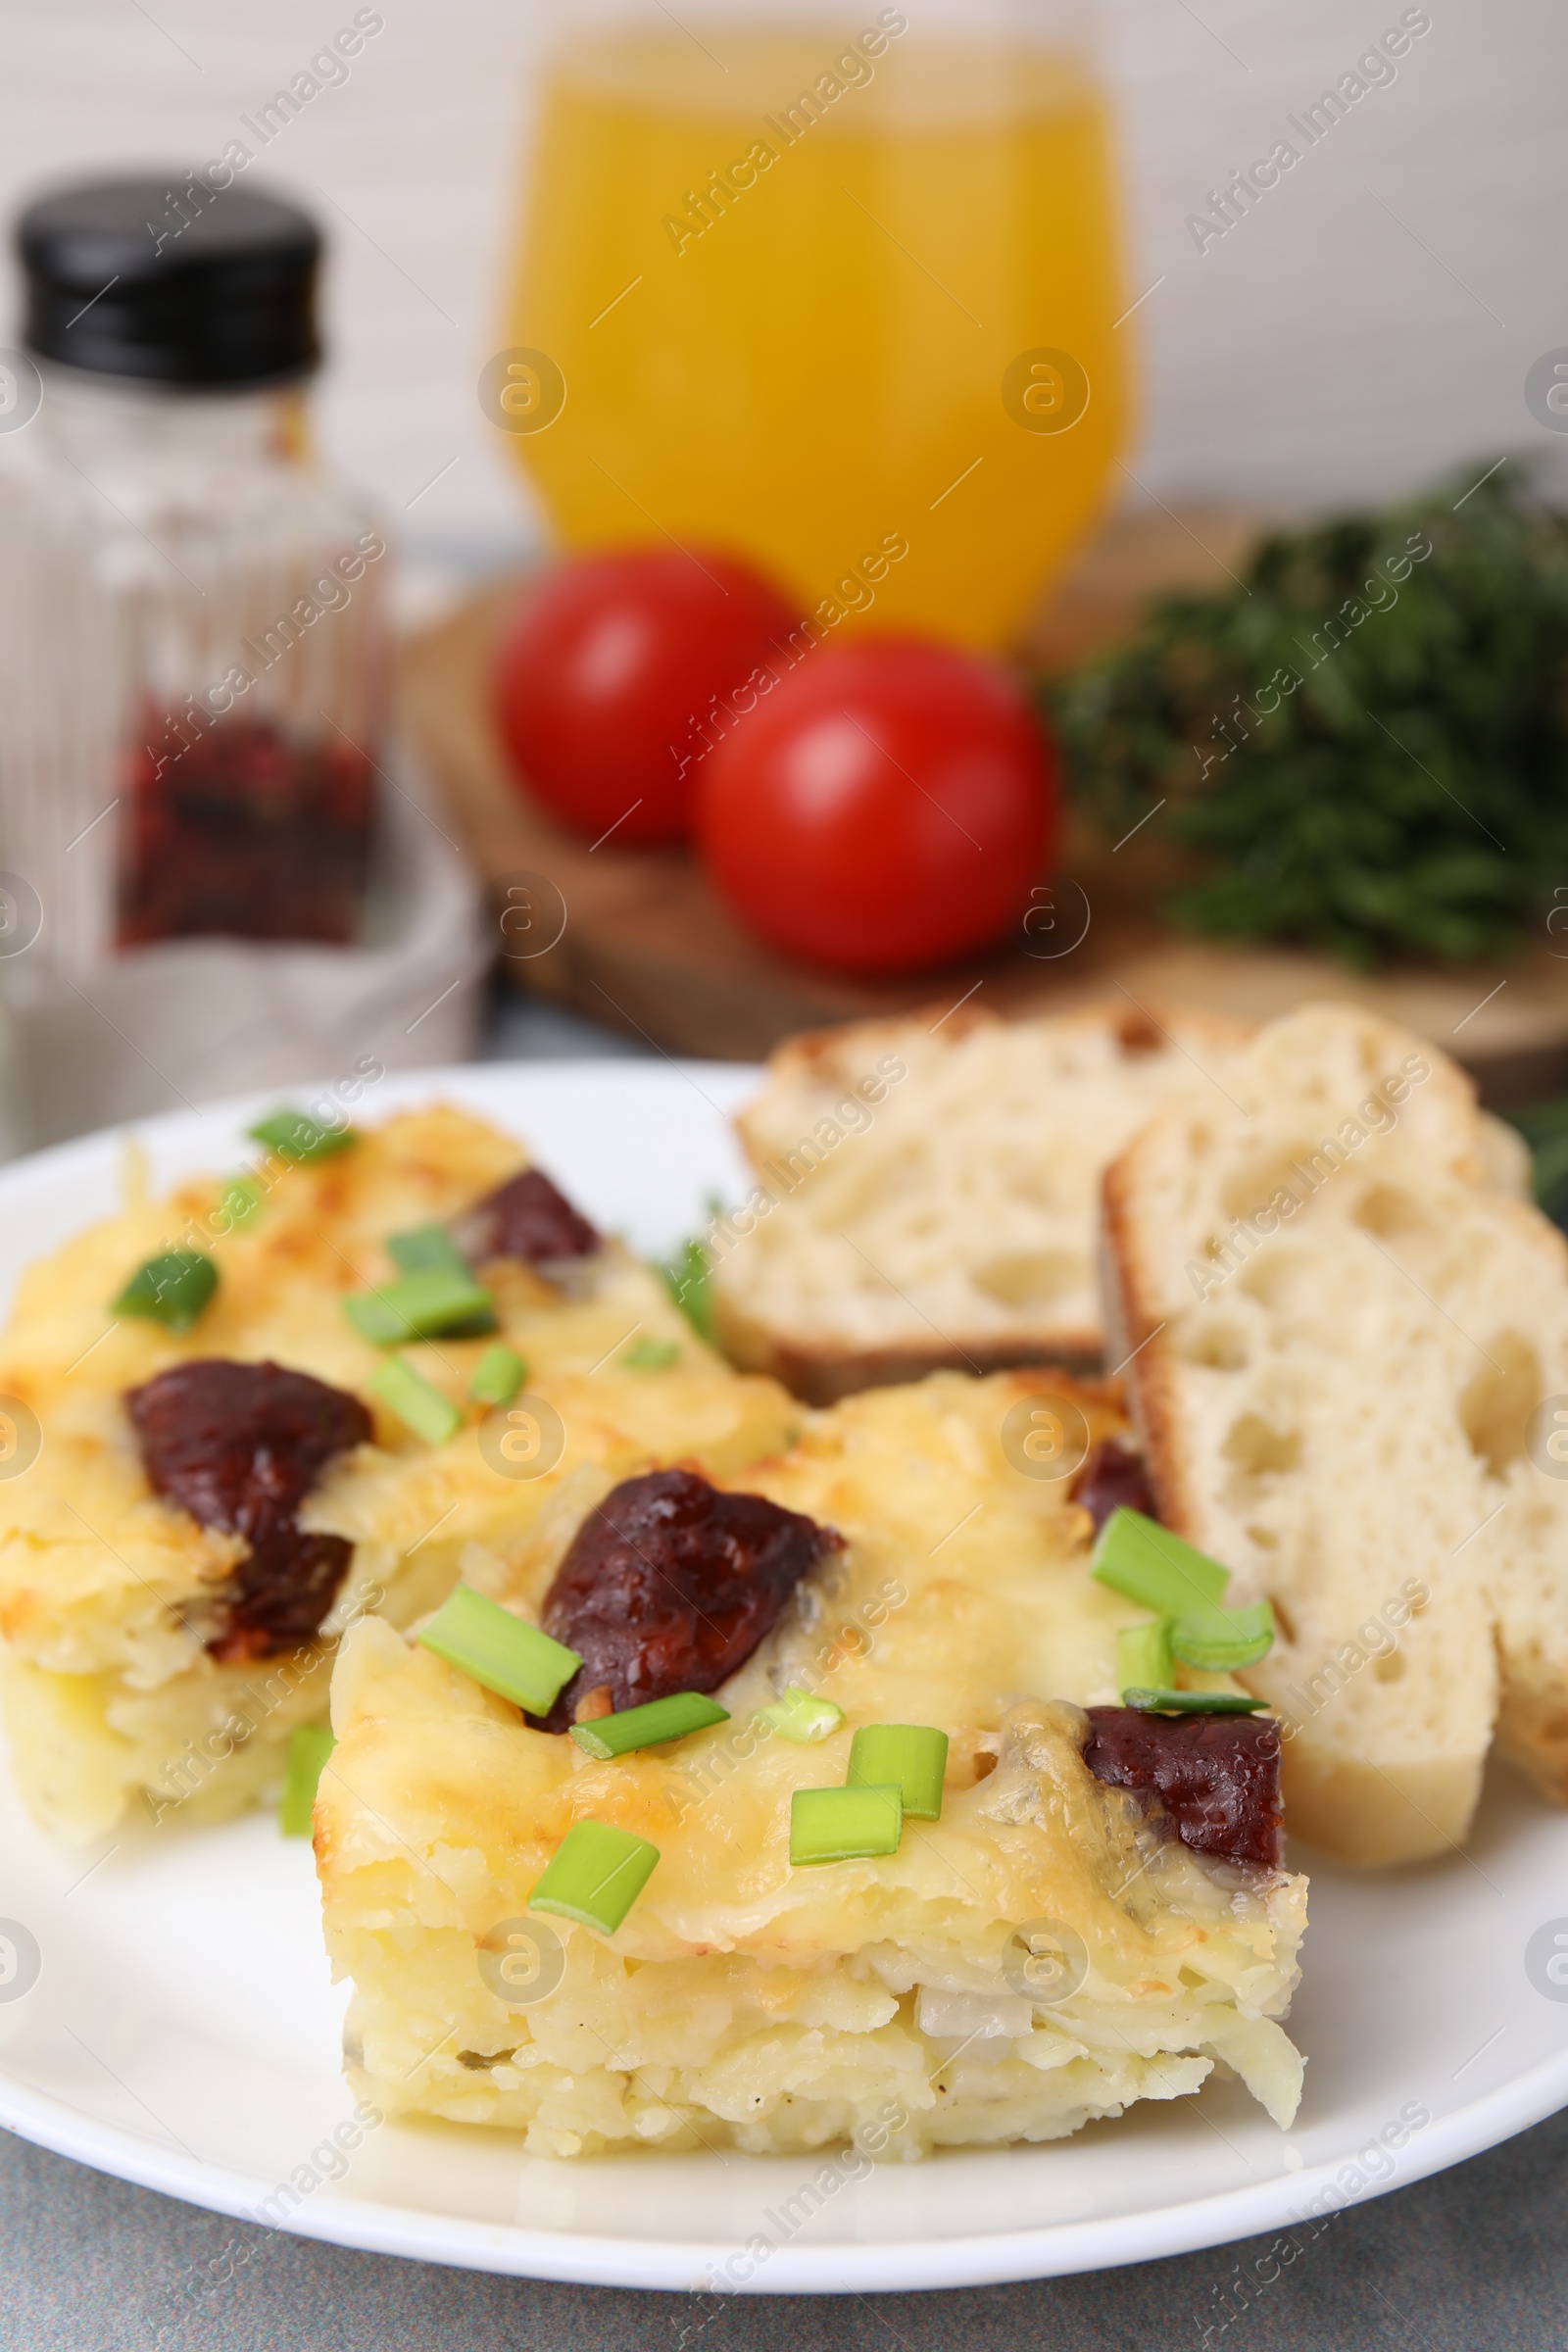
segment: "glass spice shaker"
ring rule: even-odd
[[[194,937],[351,945],[360,936],[376,813],[375,779],[389,679],[386,542],[367,505],[313,459],[302,386],[318,360],[314,308],[320,234],[301,210],[251,190],[116,179],[74,187],[35,202],[19,222],[37,414],[6,441],[0,482],[0,853],[41,905],[40,957],[59,971],[92,971],[122,952]]]

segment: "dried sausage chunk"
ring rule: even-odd
[[[1143,1456],[1115,1436],[1106,1436],[1096,1443],[1071,1486],[1071,1497],[1089,1511],[1097,1533],[1116,1508],[1127,1507],[1152,1518],[1157,1517]]]
[[[1265,1716],[1189,1714],[1172,1717],[1121,1707],[1098,1706],[1087,1709],[1091,1729],[1083,1759],[1099,1780],[1158,1798],[1177,1837],[1191,1848],[1271,1868],[1281,1867],[1283,1815],[1280,1783],[1281,1735],[1278,1720]]]
[[[558,1700],[545,1728],[560,1731],[570,1725],[578,1692],[607,1685],[615,1711],[684,1690],[710,1692],[745,1663],[774,1623],[802,1578],[844,1542],[835,1531],[758,1495],[718,1491],[695,1474],[672,1468],[623,1481],[584,1521],[557,1572],[541,1615],[543,1629],[584,1658],[583,1667]]]
[[[535,1265],[586,1256],[602,1248],[602,1237],[539,1169],[527,1169],[487,1196],[453,1225],[453,1237],[464,1253],[476,1265],[494,1257],[511,1257]]]
[[[125,1396],[149,1481],[157,1493],[186,1509],[199,1524],[243,1536],[251,1550],[216,1594],[223,1622],[207,1647],[220,1660],[236,1661],[297,1648],[317,1636],[349,1564],[353,1546],[341,1537],[302,1532],[295,1514],[328,1460],[371,1436],[371,1417],[358,1399],[309,1375],[270,1364],[199,1359],[174,1365]]]

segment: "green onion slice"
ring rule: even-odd
[[[591,1820],[574,1823],[528,1897],[528,1908],[558,1914],[609,1936],[616,1931],[661,1859],[658,1846],[612,1825]]]
[[[1117,1687],[1124,1696],[1129,1687],[1167,1688],[1173,1684],[1173,1663],[1168,1621],[1156,1619],[1146,1623],[1121,1629],[1116,1636],[1116,1665]]]
[[[170,1332],[180,1335],[191,1329],[213,1297],[219,1282],[218,1267],[210,1256],[189,1248],[176,1248],[149,1258],[136,1271],[113,1302],[110,1311],[118,1316],[145,1318],[162,1323]]]
[[[1190,1665],[1214,1672],[1229,1672],[1256,1661],[1272,1646],[1275,1631],[1270,1603],[1266,1601],[1229,1611],[1215,1608],[1184,1611],[1170,1627],[1170,1644],[1175,1656]],[[1169,1675],[1141,1678],[1152,1682],[1169,1682]]]
[[[462,1426],[463,1412],[403,1358],[396,1355],[379,1366],[368,1383],[371,1395],[417,1436],[434,1446],[447,1443]]]
[[[939,1820],[949,1740],[946,1733],[926,1726],[869,1725],[858,1728],[853,1736],[847,1779],[850,1788],[894,1785],[900,1788],[904,1816],[924,1820]]]
[[[710,1290],[711,1262],[709,1250],[701,1237],[691,1237],[681,1244],[674,1257],[657,1268],[672,1300],[701,1337],[710,1343],[713,1339]],[[716,1214],[716,1200],[712,1205]]]
[[[635,1343],[619,1359],[621,1368],[636,1371],[655,1371],[663,1369],[676,1359],[680,1351],[678,1343],[648,1338]]]
[[[467,1586],[460,1584],[417,1637],[418,1642],[461,1672],[534,1715],[545,1715],[583,1661],[576,1653]]]
[[[903,1826],[903,1804],[899,1786],[858,1786],[798,1789],[792,1795],[789,1861],[796,1867],[889,1855],[898,1851]]]
[[[460,1279],[471,1279],[471,1268],[445,1227],[438,1224],[430,1224],[389,1237],[385,1245],[389,1255],[401,1274],[407,1275],[440,1269]]]
[[[226,1234],[246,1225],[256,1216],[263,1202],[262,1187],[256,1178],[243,1170],[229,1179],[222,1187],[215,1203],[213,1214],[216,1231]],[[219,1218],[226,1220],[219,1225]]]
[[[756,1719],[768,1725],[772,1731],[797,1743],[812,1743],[830,1737],[845,1722],[844,1711],[831,1701],[813,1695],[798,1686],[789,1686],[775,1702],[758,1710]]]
[[[466,1266],[460,1275],[441,1267],[431,1267],[404,1276],[377,1289],[343,1298],[344,1314],[361,1336],[374,1346],[394,1346],[414,1339],[466,1336],[496,1329],[492,1295],[476,1282]]]
[[[1090,1570],[1097,1580],[1161,1616],[1175,1616],[1194,1609],[1218,1604],[1230,1580],[1228,1570],[1145,1515],[1121,1506],[1106,1519],[1094,1548]]]
[[[336,1743],[332,1732],[326,1726],[301,1725],[292,1730],[287,1752],[284,1782],[278,1807],[280,1833],[287,1837],[311,1837],[313,1828],[313,1810],[322,1770]]]
[[[470,1378],[467,1393],[470,1399],[488,1406],[497,1407],[510,1403],[528,1375],[528,1365],[523,1357],[504,1343],[497,1343],[483,1351]]]
[[[1122,1692],[1123,1703],[1136,1710],[1149,1712],[1237,1714],[1253,1712],[1263,1707],[1266,1701],[1239,1693],[1132,1687]]]
[[[675,1740],[729,1719],[727,1710],[704,1694],[683,1692],[570,1726],[570,1737],[585,1753],[598,1760],[608,1760],[630,1751]]]
[[[283,1108],[251,1126],[249,1133],[287,1160],[302,1164],[311,1163],[356,1144],[360,1139],[353,1127],[329,1128],[298,1109]]]

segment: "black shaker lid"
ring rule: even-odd
[[[22,215],[16,234],[27,286],[26,345],[33,353],[66,366],[104,374],[169,384],[223,386],[255,385],[299,374],[318,362],[314,290],[321,240],[314,220],[293,205],[249,189],[126,177],[75,185],[38,199]]]

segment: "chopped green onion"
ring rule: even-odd
[[[903,1815],[923,1820],[939,1819],[949,1740],[947,1734],[934,1728],[878,1724],[859,1727],[853,1736],[846,1786],[855,1787],[897,1785],[901,1789]]]
[[[578,1821],[568,1831],[528,1899],[528,1908],[558,1914],[609,1936],[617,1929],[661,1859],[658,1846],[609,1823]]]
[[[216,1229],[223,1235],[249,1223],[259,1211],[263,1200],[263,1193],[259,1182],[247,1172],[241,1172],[228,1180],[218,1197],[213,1213]],[[216,1224],[219,1217],[227,1220],[220,1225]]]
[[[709,1250],[701,1237],[694,1236],[683,1242],[672,1259],[661,1265],[658,1271],[672,1300],[703,1339],[711,1342],[713,1336],[711,1303],[710,1287],[712,1268]],[[719,1205],[715,1199],[711,1206],[715,1214]]]
[[[278,1806],[278,1818],[281,1834],[287,1837],[311,1837],[313,1826],[313,1810],[322,1770],[336,1743],[332,1732],[326,1726],[303,1725],[292,1730],[287,1752],[284,1783]]]
[[[483,1350],[469,1381],[467,1395],[472,1400],[495,1408],[510,1403],[529,1374],[525,1358],[504,1343],[497,1343]]]
[[[671,1341],[661,1341],[650,1338],[638,1342],[628,1349],[620,1359],[621,1368],[636,1371],[657,1371],[666,1367],[675,1360],[680,1351],[678,1343]]]
[[[1226,1569],[1143,1514],[1121,1506],[1106,1519],[1094,1548],[1090,1570],[1097,1580],[1161,1616],[1172,1616],[1220,1601],[1230,1578]]]
[[[417,1637],[417,1642],[460,1671],[537,1717],[548,1714],[561,1691],[583,1662],[576,1653],[469,1587],[460,1584]]]
[[[1170,1644],[1174,1655],[1185,1663],[1207,1671],[1228,1672],[1255,1662],[1265,1654],[1274,1642],[1274,1625],[1270,1603],[1266,1601],[1229,1611],[1215,1608],[1186,1611],[1170,1626]],[[1169,1682],[1169,1675],[1143,1678],[1152,1682]]]
[[[1116,1673],[1118,1690],[1124,1693],[1129,1687],[1157,1688],[1171,1687],[1173,1680],[1173,1664],[1168,1620],[1155,1620],[1119,1630],[1116,1639]]]
[[[417,1436],[434,1446],[447,1443],[463,1424],[462,1411],[402,1358],[396,1355],[380,1365],[368,1383],[371,1395]]]
[[[570,1737],[591,1758],[608,1760],[627,1752],[681,1738],[729,1719],[727,1710],[703,1694],[683,1692],[571,1726]]]
[[[408,1324],[390,1305],[384,1304],[380,1294],[372,1292],[346,1296],[341,1301],[344,1315],[358,1334],[372,1346],[391,1347],[413,1336]]]
[[[899,1786],[859,1786],[797,1789],[791,1798],[790,1862],[795,1867],[888,1855],[897,1852],[902,1835],[903,1809]]]
[[[252,1125],[249,1134],[277,1152],[282,1158],[301,1164],[313,1162],[358,1143],[360,1137],[352,1127],[326,1127],[306,1113],[286,1107]]]
[[[814,1696],[797,1685],[785,1690],[777,1701],[757,1711],[757,1720],[767,1724],[772,1731],[797,1743],[812,1743],[830,1736],[845,1722],[844,1711],[831,1701]]]
[[[1123,1703],[1139,1711],[1176,1713],[1250,1713],[1264,1706],[1265,1700],[1237,1693],[1132,1687],[1122,1692]]]
[[[387,1238],[386,1250],[401,1274],[407,1275],[438,1269],[464,1280],[471,1279],[471,1268],[445,1227],[438,1224],[430,1224]]]
[[[189,1248],[176,1248],[148,1259],[138,1268],[112,1304],[111,1312],[119,1316],[145,1318],[161,1322],[173,1334],[183,1334],[193,1326],[213,1297],[219,1282],[218,1268],[210,1256]]]
[[[345,1315],[362,1337],[374,1346],[394,1346],[415,1339],[468,1335],[496,1328],[492,1297],[465,1267],[459,1276],[439,1266],[406,1275],[375,1290],[346,1297],[342,1302]]]

